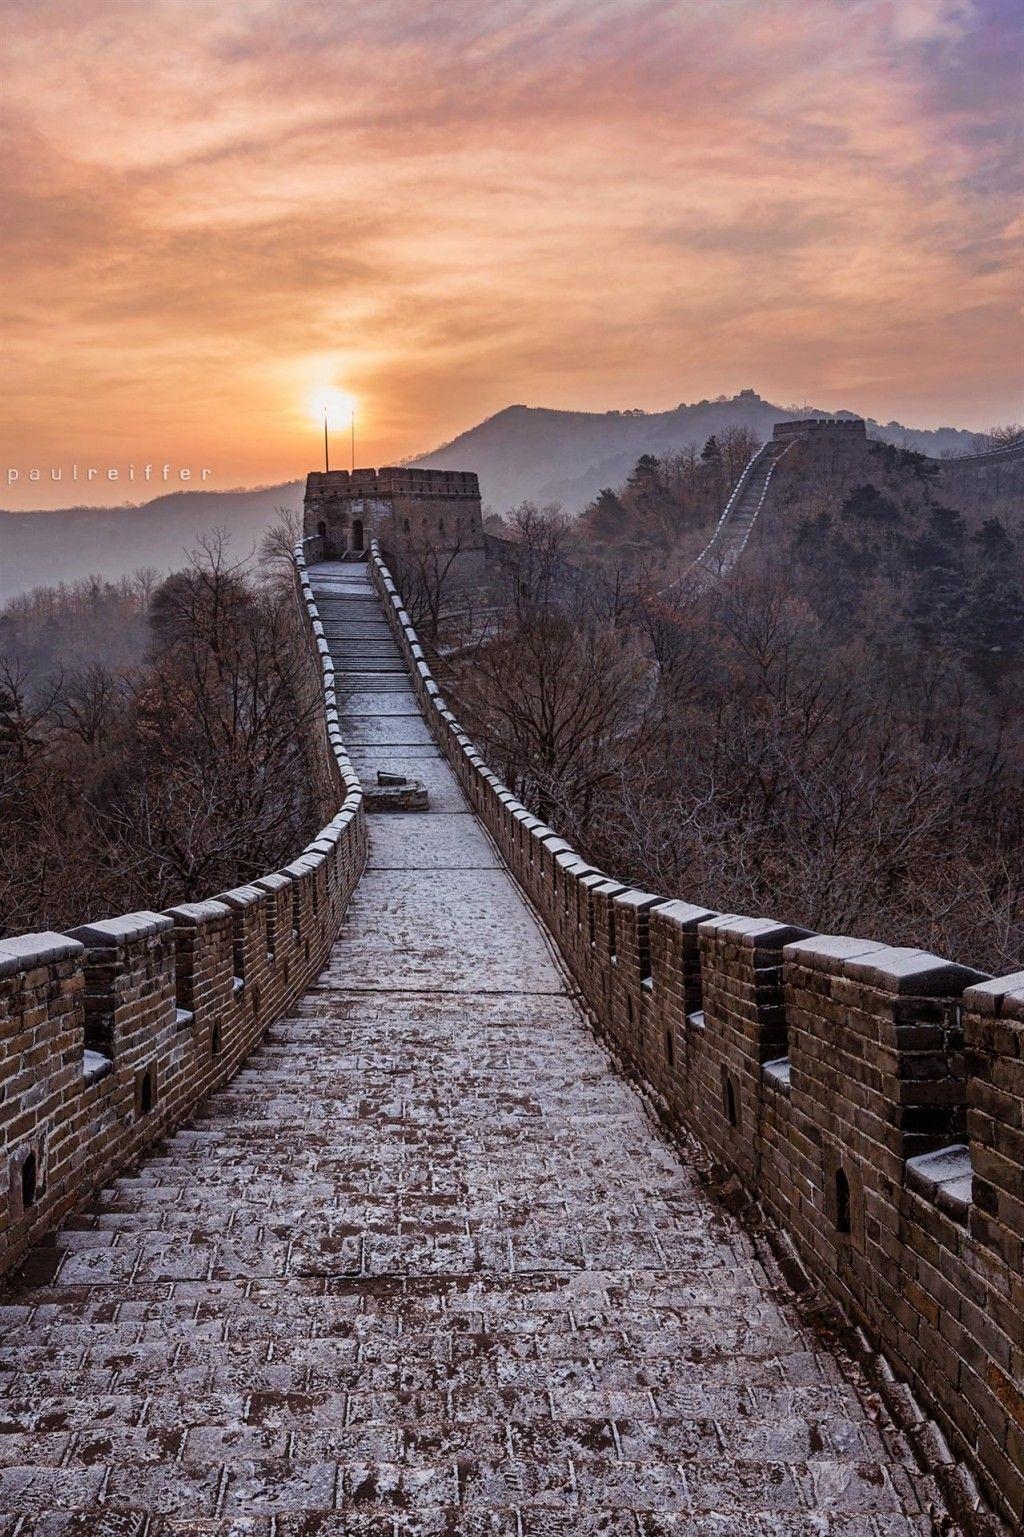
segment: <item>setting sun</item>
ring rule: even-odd
[[[353,395],[334,386],[324,386],[310,397],[310,414],[321,425],[326,417],[328,428],[335,429],[348,426],[355,414],[357,401]]]

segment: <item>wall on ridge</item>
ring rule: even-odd
[[[296,550],[296,590],[305,620],[311,694],[320,696],[309,751],[328,822],[286,868],[200,903],[183,904],[163,913],[134,913],[87,925],[68,933],[29,934],[0,943],[0,1046],[3,1056],[0,1108],[3,1167],[0,1182],[0,1273],[9,1269],[102,1185],[183,1120],[201,1098],[228,1081],[271,1024],[283,1015],[325,965],[365,862],[366,830],[361,787],[341,741],[331,661],[299,545]],[[53,1251],[37,1248],[31,1263],[44,1269]]]
[[[724,914],[623,886],[592,867],[519,803],[488,768],[440,694],[390,574],[374,548],[370,568],[426,718],[474,808],[548,926],[600,1027],[629,1071],[649,1088],[668,1123],[697,1137],[711,1154],[720,1177],[737,1181],[793,1243],[806,1270],[866,1335],[864,1359],[916,1424],[916,1444],[963,1520],[981,1530],[987,1523],[968,1467],[1002,1513],[1024,1521],[1024,973],[997,980],[925,953],[843,936],[820,936],[766,919]],[[933,1418],[925,1419],[884,1362],[891,1362]]]

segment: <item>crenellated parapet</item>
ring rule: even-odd
[[[205,1095],[227,1082],[272,1023],[285,1013],[324,966],[365,862],[366,830],[362,791],[339,732],[333,670],[300,545],[296,551],[296,591],[305,619],[310,688],[318,700],[311,755],[320,764],[326,824],[291,864],[247,885],[161,913],[139,912],[85,925],[68,934],[32,934],[0,942],[0,1147],[0,1272],[8,1269],[102,1185],[183,1120]]]
[[[984,1522],[966,1463],[1004,1514],[1024,1522],[1024,973],[998,980],[926,953],[846,936],[822,936],[765,918],[718,914],[702,906],[633,889],[591,866],[516,799],[492,772],[442,696],[380,552],[373,550],[370,568],[425,715],[464,792],[551,933],[601,1033],[625,1069],[644,1086],[669,1126],[704,1145],[712,1174],[768,1217],[779,1244],[860,1332],[850,1336],[879,1391],[910,1427],[919,1451],[966,1522]]]
[[[794,438],[806,436],[819,437],[833,437],[846,440],[858,440],[867,438],[866,421],[858,418],[806,418],[781,421],[775,424],[773,430],[773,438],[777,441],[788,441]]]
[[[363,556],[374,538],[391,551],[410,546],[481,555],[485,547],[479,481],[473,471],[427,470],[401,466],[376,469],[334,470],[308,474],[304,502],[304,530],[307,540],[316,540],[315,553],[319,559]]]

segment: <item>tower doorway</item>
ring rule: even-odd
[[[362,519],[354,519],[352,523],[352,547],[354,551],[362,551],[364,548],[364,524]]]

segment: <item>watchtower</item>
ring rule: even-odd
[[[844,481],[863,479],[870,473],[873,442],[868,438],[865,420],[858,418],[810,418],[777,422],[773,430],[773,442],[788,448],[780,464],[781,474],[805,479],[809,476],[841,477]]]
[[[360,557],[375,537],[386,551],[412,547],[482,553],[485,547],[478,476],[473,472],[392,467],[309,473],[307,479],[304,504],[304,535],[323,539],[323,558],[335,559]]]
[[[774,424],[773,439],[785,441],[798,437],[826,438],[842,443],[857,442],[866,439],[866,423],[862,418],[809,418],[783,421]]]

